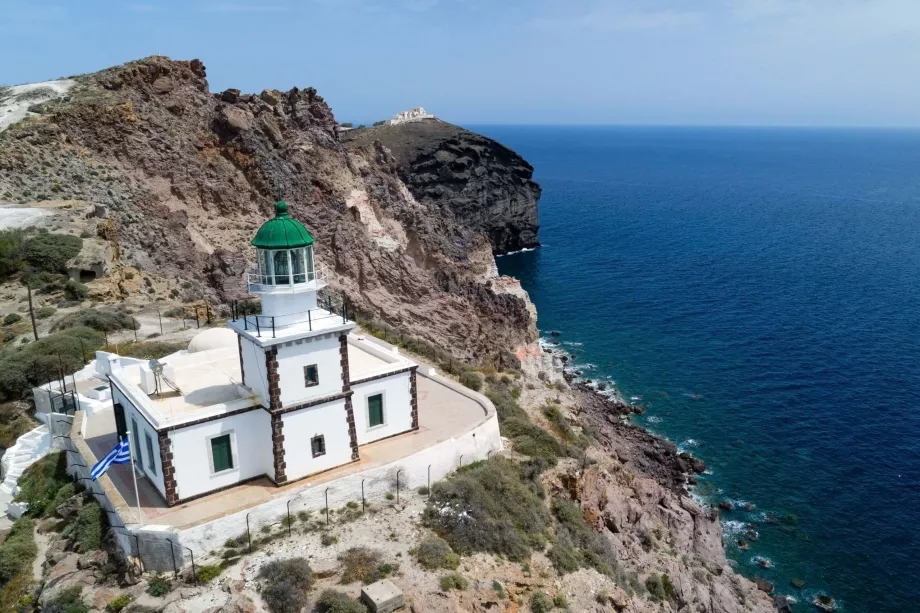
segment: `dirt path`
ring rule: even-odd
[[[34,537],[38,548],[38,552],[32,563],[33,577],[35,581],[41,583],[43,576],[43,566],[50,543],[49,533],[42,533],[35,530]]]

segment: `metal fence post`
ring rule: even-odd
[[[188,547],[183,546],[179,545],[188,550],[190,554],[192,570],[194,583],[197,585],[198,583],[197,572],[194,557],[193,551]]]
[[[175,544],[172,540],[168,540],[171,546],[171,555],[173,563],[174,569],[174,578],[178,580],[178,567],[175,556]]]
[[[200,323],[198,309],[196,305],[195,310],[195,312],[196,328],[200,328]]]
[[[287,525],[289,538],[291,535],[291,529],[292,523],[290,511],[290,504],[293,500],[288,500],[286,504],[287,512]]]
[[[362,479],[361,484],[362,509],[362,515],[366,510],[366,503],[364,489],[364,485],[365,479]]]
[[[431,465],[430,463],[427,468],[427,477],[428,495],[430,498],[431,488],[431,479],[430,475]]]
[[[128,532],[127,535],[135,539],[135,545],[137,553],[137,559],[140,566],[141,573],[145,572],[144,567],[143,561],[139,544],[139,539],[138,535]]]
[[[251,555],[252,552],[252,548],[251,535],[249,521],[249,517],[250,513],[246,513],[246,528],[247,534],[248,550]]]
[[[400,483],[399,478],[401,472],[401,468],[400,470],[397,470],[396,477],[396,500],[398,505],[400,501],[399,496],[399,487]]]
[[[461,454],[459,458],[459,462],[458,471],[461,467],[462,469],[462,462],[463,454]]]
[[[326,515],[327,527],[329,524],[329,511],[328,496],[328,492],[329,488],[327,487],[325,490],[325,507]]]
[[[157,311],[160,330],[161,337],[164,334],[163,329],[161,313],[160,313],[159,309],[155,308],[156,312]]]

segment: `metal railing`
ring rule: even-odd
[[[298,289],[306,288],[320,289],[327,284],[327,273],[324,265],[318,265],[314,270],[296,274],[284,274],[264,275],[257,272],[246,272],[245,277],[247,286],[250,292],[258,293],[263,292],[281,293],[286,292],[293,292]]]
[[[302,326],[305,322],[309,331],[326,327],[331,323],[335,325],[340,321],[342,325],[348,322],[348,305],[343,296],[339,305],[334,304],[331,299],[322,301],[323,306],[314,309],[277,316],[258,314],[250,314],[246,312],[248,301],[231,301],[231,322],[237,323],[242,322],[243,329],[249,331],[255,331],[257,337],[261,337],[270,333],[272,338],[276,337],[277,331],[294,326]]]

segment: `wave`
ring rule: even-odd
[[[656,424],[661,423],[663,422],[663,418],[662,418],[658,416],[650,416],[648,417],[647,418],[647,422]]]
[[[584,343],[576,341],[562,341],[561,344],[566,346],[577,347],[581,347],[585,344]]]
[[[686,452],[691,449],[699,447],[699,442],[692,438],[686,440],[682,442],[677,445],[677,449],[678,453],[682,453]]]
[[[494,256],[497,258],[523,253],[530,252],[534,251],[540,247],[538,245],[537,247],[523,248],[522,249],[501,254]]]

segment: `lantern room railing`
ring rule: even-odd
[[[250,292],[258,293],[263,292],[274,292],[294,291],[302,289],[319,289],[327,284],[327,273],[324,265],[319,265],[312,272],[308,271],[304,273],[296,274],[289,273],[282,275],[263,275],[258,272],[250,272],[245,274],[246,282]]]

